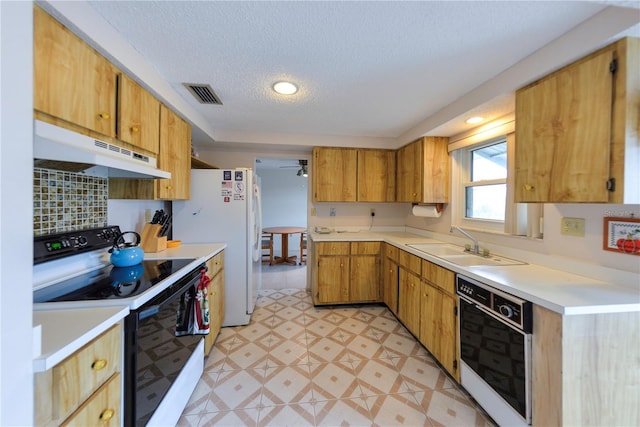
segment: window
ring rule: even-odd
[[[504,223],[505,215],[507,165],[507,145],[505,139],[488,144],[484,144],[480,147],[471,147],[465,151],[464,155],[469,158],[465,160],[469,164],[468,171],[468,178],[464,184],[464,190],[465,218],[500,221]]]

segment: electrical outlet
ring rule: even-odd
[[[310,212],[310,216],[316,216],[316,208],[314,207],[312,208],[311,208]]]
[[[563,235],[578,237],[585,237],[585,218],[578,218],[564,217],[561,218],[560,233]]]
[[[330,207],[330,216],[335,217],[336,215],[336,209],[332,207],[331,209]]]

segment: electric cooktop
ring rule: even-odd
[[[148,260],[130,267],[117,267],[109,265],[51,285],[34,292],[34,303],[73,301],[82,301],[127,298],[141,294],[195,260],[196,259],[172,259],[168,260]]]

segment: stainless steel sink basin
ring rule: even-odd
[[[460,266],[478,266],[482,265],[495,266],[518,265],[524,265],[526,263],[496,255],[491,255],[487,257],[466,252],[463,247],[451,244],[441,243],[430,243],[428,244],[406,244],[408,246],[423,252],[443,259]]]
[[[444,244],[432,243],[430,244],[406,244],[408,246],[431,255],[440,257],[443,255],[464,255],[464,249],[463,247],[450,244]]]
[[[478,255],[467,253],[469,254],[447,255],[441,255],[440,258],[460,266],[479,266],[483,265],[494,266],[521,265],[527,264],[524,262],[507,258],[500,256],[493,256],[485,257]]]

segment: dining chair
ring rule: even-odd
[[[301,233],[300,242],[300,252],[299,265],[300,265],[304,262],[306,265],[307,259],[306,257],[307,253],[307,232],[303,232]]]
[[[270,266],[272,265],[273,259],[273,233],[264,233],[263,231],[261,239],[262,259],[263,264],[268,261]]]

